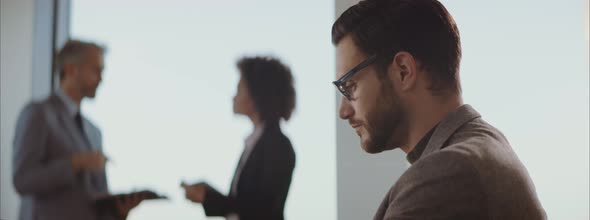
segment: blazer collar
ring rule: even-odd
[[[466,123],[482,116],[479,113],[469,105],[466,104],[461,106],[455,111],[451,113],[442,120],[436,128],[425,149],[421,157],[424,157],[433,152],[440,150],[448,139],[462,126]]]
[[[55,94],[54,94],[49,97],[49,101],[54,107],[56,111],[57,118],[62,124],[63,128],[63,132],[68,134],[72,140],[73,148],[80,150],[89,150],[93,149],[93,146],[86,146],[89,144],[93,144],[89,137],[87,133],[86,134],[82,134],[80,129],[78,129],[74,121],[74,116],[72,116],[66,105],[62,99]],[[82,135],[85,135],[90,143],[86,143]]]

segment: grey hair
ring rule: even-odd
[[[84,56],[88,49],[93,48],[97,49],[104,54],[106,48],[98,44],[91,42],[87,42],[79,40],[68,40],[62,48],[62,49],[57,52],[55,63],[55,72],[59,77],[60,80],[63,79],[65,66],[67,64],[78,64],[81,59]]]

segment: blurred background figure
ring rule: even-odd
[[[185,190],[186,198],[196,203],[202,203],[206,216],[224,216],[228,219],[253,220],[278,219],[284,219],[284,207],[290,185],[295,162],[295,154],[290,141],[282,132],[280,126],[280,119],[289,120],[295,105],[295,92],[290,69],[275,58],[269,57],[245,57],[240,60],[237,65],[240,72],[240,79],[238,85],[233,107],[234,113],[248,117],[252,123],[253,129],[251,134],[245,141],[245,145],[233,178],[229,194],[224,195],[204,182],[191,185],[181,184]]]
[[[64,220],[125,219],[130,209],[138,205],[140,200],[136,198],[127,198],[119,202],[117,210],[107,210],[99,213],[94,206],[94,199],[98,196],[108,194],[108,189],[105,170],[106,157],[102,154],[102,143],[100,130],[80,114],[80,104],[83,98],[94,98],[98,87],[102,79],[104,48],[94,43],[71,40],[57,53],[55,74],[60,78],[60,88],[47,98],[37,102],[33,102],[24,107],[18,119],[14,140],[13,163],[13,181],[15,189],[22,198],[19,219],[24,220]]]

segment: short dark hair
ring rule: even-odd
[[[350,33],[353,41],[360,50],[368,55],[376,54],[381,58],[376,61],[379,68],[383,71],[397,52],[405,51],[413,55],[427,72],[432,83],[430,89],[436,91],[451,89],[460,93],[459,69],[461,54],[460,38],[457,26],[452,17],[442,4],[436,0],[363,0],[345,11],[335,22],[332,27],[332,44],[337,45],[343,37]]]
[[[295,107],[295,92],[292,75],[289,67],[281,63],[279,59],[267,56],[258,56],[256,57],[243,57],[238,61],[237,66],[247,86],[250,95],[253,100],[256,109],[260,115],[261,120],[268,122],[275,122],[281,119],[289,120]]]
[[[66,64],[78,63],[85,54],[89,48],[93,48],[98,49],[102,54],[106,51],[105,47],[92,42],[88,42],[79,40],[68,40],[61,49],[57,52],[56,56],[55,65],[55,74],[59,74],[60,80],[64,78],[64,69]]]

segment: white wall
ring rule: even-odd
[[[1,98],[0,102],[1,134],[0,148],[1,168],[1,179],[0,186],[1,204],[0,218],[10,220],[17,219],[18,203],[18,198],[13,188],[11,179],[12,143],[14,132],[15,123],[20,110],[26,102],[28,102],[32,96],[32,66],[34,5],[34,0],[2,0],[0,3],[1,17],[0,22],[0,60],[0,84]]]
[[[12,142],[17,118],[23,106],[32,100],[37,100],[46,97],[51,90],[50,82],[51,78],[52,31],[53,1],[45,0],[1,0],[0,4],[1,12],[0,50],[1,96],[1,109],[0,114],[1,118],[0,167],[0,193],[1,197],[0,208],[0,219],[17,219],[19,203],[19,199],[12,185],[11,171],[12,167]],[[57,26],[59,30],[57,36],[58,42],[64,42],[67,35],[68,24],[66,13],[62,13]],[[67,11],[69,0],[60,0],[59,7],[61,12]]]

